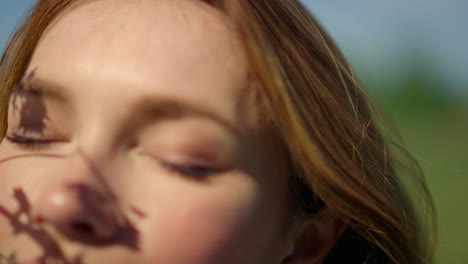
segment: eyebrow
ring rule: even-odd
[[[199,106],[186,103],[179,100],[166,98],[156,98],[151,96],[147,96],[136,102],[133,108],[136,114],[146,114],[150,116],[155,116],[164,119],[176,119],[186,117],[199,117],[213,121],[227,130],[240,139],[243,135],[243,134],[234,124],[223,118],[207,108],[203,108]]]
[[[241,130],[231,122],[217,114],[212,110],[196,105],[187,103],[180,100],[169,98],[159,98],[149,95],[145,95],[130,106],[134,115],[142,115],[146,117],[161,119],[177,119],[187,117],[199,117],[213,121],[238,138],[242,138],[243,134]],[[66,104],[70,102],[71,94],[67,93],[65,89],[60,85],[52,81],[42,79],[35,76],[30,78],[26,82],[22,81],[16,86],[23,86],[20,88],[15,88],[12,92],[12,97],[20,93],[27,96],[33,96],[55,100]]]
[[[12,91],[10,97],[12,98],[15,96],[32,96],[53,99],[58,101],[67,102],[71,96],[66,93],[60,86],[52,82],[46,81],[36,77],[29,77],[26,79],[22,79],[15,87]]]

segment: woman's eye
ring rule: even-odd
[[[6,136],[6,139],[10,142],[14,144],[18,145],[24,148],[31,149],[33,149],[42,148],[53,142],[51,140],[39,139],[34,138],[30,137],[15,135],[11,136]]]
[[[191,166],[174,164],[166,162],[161,162],[162,165],[172,171],[183,175],[202,178],[207,177],[219,171],[219,170],[216,169],[203,166]]]

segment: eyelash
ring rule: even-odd
[[[172,172],[174,172],[183,176],[188,176],[196,178],[205,178],[211,176],[211,175],[219,172],[221,170],[208,167],[202,166],[183,165],[175,164],[163,161],[160,161],[163,167],[164,167]]]
[[[11,135],[13,136],[6,136],[6,139],[10,142],[23,148],[30,150],[34,150],[41,149],[45,147],[49,144],[52,143],[50,140],[36,139],[28,137],[16,135]]]
[[[196,178],[203,178],[211,176],[211,175],[219,172],[221,170],[203,166],[181,165],[163,161],[160,161],[161,165],[172,172],[185,176],[188,176]],[[6,139],[12,143],[20,146],[26,149],[30,150],[34,150],[41,149],[45,147],[52,142],[50,140],[36,139],[31,138],[17,135],[11,136],[6,136]]]

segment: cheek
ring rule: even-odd
[[[55,166],[55,163],[43,158],[29,157],[26,155],[10,155],[5,158],[0,154],[0,201],[2,202],[13,199],[13,190],[16,188],[20,188],[30,196],[29,199],[34,199],[34,194],[48,182],[50,177],[52,167]]]
[[[38,163],[33,162],[29,161],[25,162],[22,160],[28,160],[24,158],[11,159],[0,157],[0,205],[4,206],[13,202],[14,202],[13,195],[13,190],[20,187],[25,188],[35,185],[30,181],[38,177],[30,177],[32,173],[37,174],[40,167]]]
[[[52,181],[51,176],[58,175],[62,175],[57,173],[57,165],[62,162],[58,159],[52,159],[44,157],[32,156],[29,154],[17,153],[8,149],[4,145],[0,145],[0,206],[6,207],[10,210],[18,210],[18,201],[17,196],[15,199],[15,190],[21,191],[26,196],[25,198],[32,208],[34,206],[34,202],[47,185],[48,186]],[[0,216],[0,221],[4,218]]]
[[[16,185],[14,175],[18,174],[17,173],[17,168],[10,166],[6,163],[0,163],[0,208],[2,211],[6,211],[10,212],[16,209],[16,205],[12,196],[13,190],[13,186]],[[12,231],[8,219],[0,212],[0,243],[3,243],[4,239],[10,235]]]
[[[17,198],[15,198],[14,191],[18,190],[25,194],[27,203],[31,204],[34,199],[31,195],[30,190],[41,184],[37,181],[33,180],[38,177],[30,177],[39,173],[41,166],[39,166],[39,162],[28,159],[10,159],[6,160],[5,155],[0,154],[0,238],[0,253],[9,252],[13,250],[13,248],[18,248],[18,244],[28,241],[28,237],[24,234],[14,235],[15,231],[10,221],[5,214],[11,214],[17,212],[20,208],[25,209],[24,206],[20,206]],[[31,247],[28,248],[30,256],[33,256],[40,253],[36,247],[35,252]],[[25,220],[26,215],[20,219]]]
[[[247,184],[235,184],[223,185],[227,188],[216,188],[216,186],[207,186],[192,188],[180,188],[175,197],[173,192],[167,192],[169,199],[159,197],[160,205],[154,207],[141,232],[143,232],[144,249],[151,263],[162,263],[183,264],[188,263],[199,264],[257,263],[255,253],[266,240],[265,235],[269,229],[261,222],[268,222],[266,213],[262,211],[263,201],[259,191],[253,181]],[[214,188],[215,190],[202,190],[206,188]]]

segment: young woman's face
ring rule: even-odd
[[[17,86],[9,108],[7,137],[0,143],[0,253],[4,256],[14,253],[19,263],[44,257],[55,260],[68,259],[70,263],[255,264],[279,263],[288,249],[290,219],[287,204],[287,178],[271,139],[260,128],[255,106],[258,102],[248,70],[245,55],[227,19],[221,14],[200,2],[179,0],[149,1],[125,1],[105,0],[76,7],[57,20],[46,32],[37,47],[22,82]]]

